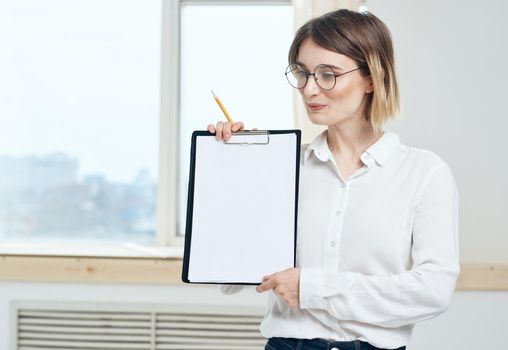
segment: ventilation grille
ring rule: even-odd
[[[24,307],[18,301],[12,310],[15,318],[16,332],[14,350],[109,350],[113,349],[162,350],[170,349],[193,350],[262,350],[266,341],[259,332],[262,311],[258,308],[248,310],[236,307],[224,306],[183,307],[179,305],[174,306],[149,304],[144,307],[139,305],[133,310],[132,305],[114,306],[114,310],[107,310],[104,305],[90,304],[73,304],[67,306],[60,304],[49,307],[29,305]]]

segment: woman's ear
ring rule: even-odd
[[[370,75],[366,77],[366,86],[365,93],[368,94],[372,93],[374,90],[373,82],[371,77]]]

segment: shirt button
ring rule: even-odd
[[[341,212],[341,210],[337,210],[336,212],[336,216],[339,216]]]
[[[331,241],[330,244],[331,247],[334,247],[335,245],[335,241]]]

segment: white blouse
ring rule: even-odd
[[[321,338],[343,341],[356,339],[368,342],[377,347],[389,349],[407,345],[415,322],[435,317],[446,310],[453,294],[459,270],[458,229],[458,193],[449,166],[432,152],[402,145],[397,134],[387,132],[360,156],[364,166],[346,179],[342,178],[327,144],[326,130],[310,144],[302,146],[297,237],[297,266],[301,268],[300,285],[300,308],[289,308],[280,297],[270,291],[267,311],[259,330],[266,337]],[[221,286],[223,293],[233,293],[241,289],[237,286]]]

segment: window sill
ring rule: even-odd
[[[131,243],[101,242],[67,242],[63,243],[51,242],[31,242],[14,241],[0,243],[0,256],[35,256],[68,257],[91,257],[114,258],[142,258],[171,259],[181,259],[183,256],[183,247],[179,246],[173,246],[169,247],[163,246],[148,246]]]
[[[0,280],[42,282],[81,283],[98,283],[159,284],[171,285],[182,284],[181,279],[183,247],[177,247],[145,246],[133,244],[105,243],[85,243],[81,242],[65,243],[42,243],[2,242],[0,246]]]

